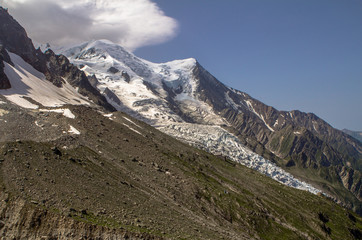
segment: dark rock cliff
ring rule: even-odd
[[[6,62],[10,64],[12,64],[9,56],[7,52],[4,47],[0,45],[0,89],[7,89],[11,88],[11,85],[8,78],[7,77],[4,71],[4,66],[5,68],[4,62]]]

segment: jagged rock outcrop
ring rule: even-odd
[[[89,76],[88,75],[88,79],[91,85],[95,88],[97,88],[98,80],[94,74]]]
[[[121,75],[126,82],[129,83],[130,81],[130,77],[127,72],[124,71],[123,70]]]
[[[28,36],[24,28],[10,15],[6,9],[0,7],[0,44],[7,50],[20,56],[27,62],[39,71],[44,72],[45,68],[39,63],[44,59],[39,59],[42,55],[40,50],[35,49],[31,40]]]
[[[340,168],[339,175],[343,183],[344,187],[350,191],[356,196],[359,201],[362,201],[362,175],[360,171],[347,167],[344,166]]]
[[[109,88],[106,88],[104,91],[104,95],[108,97],[109,99],[113,101],[119,105],[121,105],[122,104],[120,100],[117,96],[117,95],[112,92]]]
[[[112,67],[109,68],[108,71],[109,72],[113,74],[115,74],[119,72],[120,71],[116,68],[112,66]]]

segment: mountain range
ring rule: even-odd
[[[88,238],[111,239],[283,239],[357,239],[361,237],[361,218],[333,202],[336,201],[361,215],[361,142],[332,127],[314,114],[295,111],[279,111],[240,91],[226,86],[215,78],[194,59],[188,59],[156,64],[137,57],[120,46],[107,40],[90,41],[76,46],[43,51],[34,48],[24,29],[4,9],[0,8],[0,149],[1,188],[0,235],[5,238],[50,239]]]

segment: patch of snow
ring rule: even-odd
[[[6,104],[6,102],[0,100],[0,104]]]
[[[38,121],[33,122],[35,123],[35,125],[41,128],[43,127],[38,123]]]
[[[113,114],[114,113],[111,113],[107,114],[103,114],[103,116],[112,120]]]
[[[77,134],[75,135],[80,135],[80,131],[79,131],[71,125],[70,126],[70,130],[68,130],[68,133]]]
[[[73,119],[75,119],[75,115],[68,109],[39,109],[39,112],[50,112],[61,113],[66,117]]]
[[[293,134],[299,135],[302,133],[298,131],[296,131],[292,133],[295,133]]]
[[[133,128],[128,125],[124,123],[122,123],[122,124],[131,130],[138,134],[142,136],[145,136],[143,134]]]
[[[9,111],[2,109],[0,109],[0,117],[9,113]]]
[[[278,124],[278,119],[277,119],[274,124],[273,126],[276,127]]]
[[[5,62],[4,71],[10,82],[12,87],[10,89],[0,90],[0,94],[5,96],[10,101],[24,108],[35,109],[40,107],[28,101],[23,97],[27,97],[47,107],[54,107],[61,106],[65,104],[73,104],[77,105],[81,104],[85,104],[89,105],[89,103],[85,98],[75,91],[75,90],[67,81],[60,89],[47,80],[43,74],[36,70],[17,55],[9,52],[11,59],[14,64],[14,67]]]
[[[68,109],[64,109],[63,115],[66,117],[73,119],[75,119],[75,115]]]
[[[137,124],[133,121],[128,118],[123,116],[124,119],[136,126],[141,129],[143,128]]]
[[[109,118],[110,120],[113,115],[112,113],[108,114],[104,114],[103,116]]]
[[[239,106],[233,101],[234,100],[230,98],[229,93],[230,92],[226,92],[225,94],[225,98],[228,103],[234,110],[238,110]]]
[[[317,122],[313,120],[312,122],[313,126],[313,129],[317,132],[318,132],[317,128],[316,125],[317,127]]]

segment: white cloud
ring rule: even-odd
[[[107,39],[117,43],[130,50],[144,46],[162,43],[172,38],[176,35],[178,27],[177,21],[167,16],[152,0],[41,0],[7,0],[3,5],[9,8],[9,13],[13,15],[27,31],[30,37],[35,41],[41,43],[50,43],[56,45],[66,45],[96,39]]]

